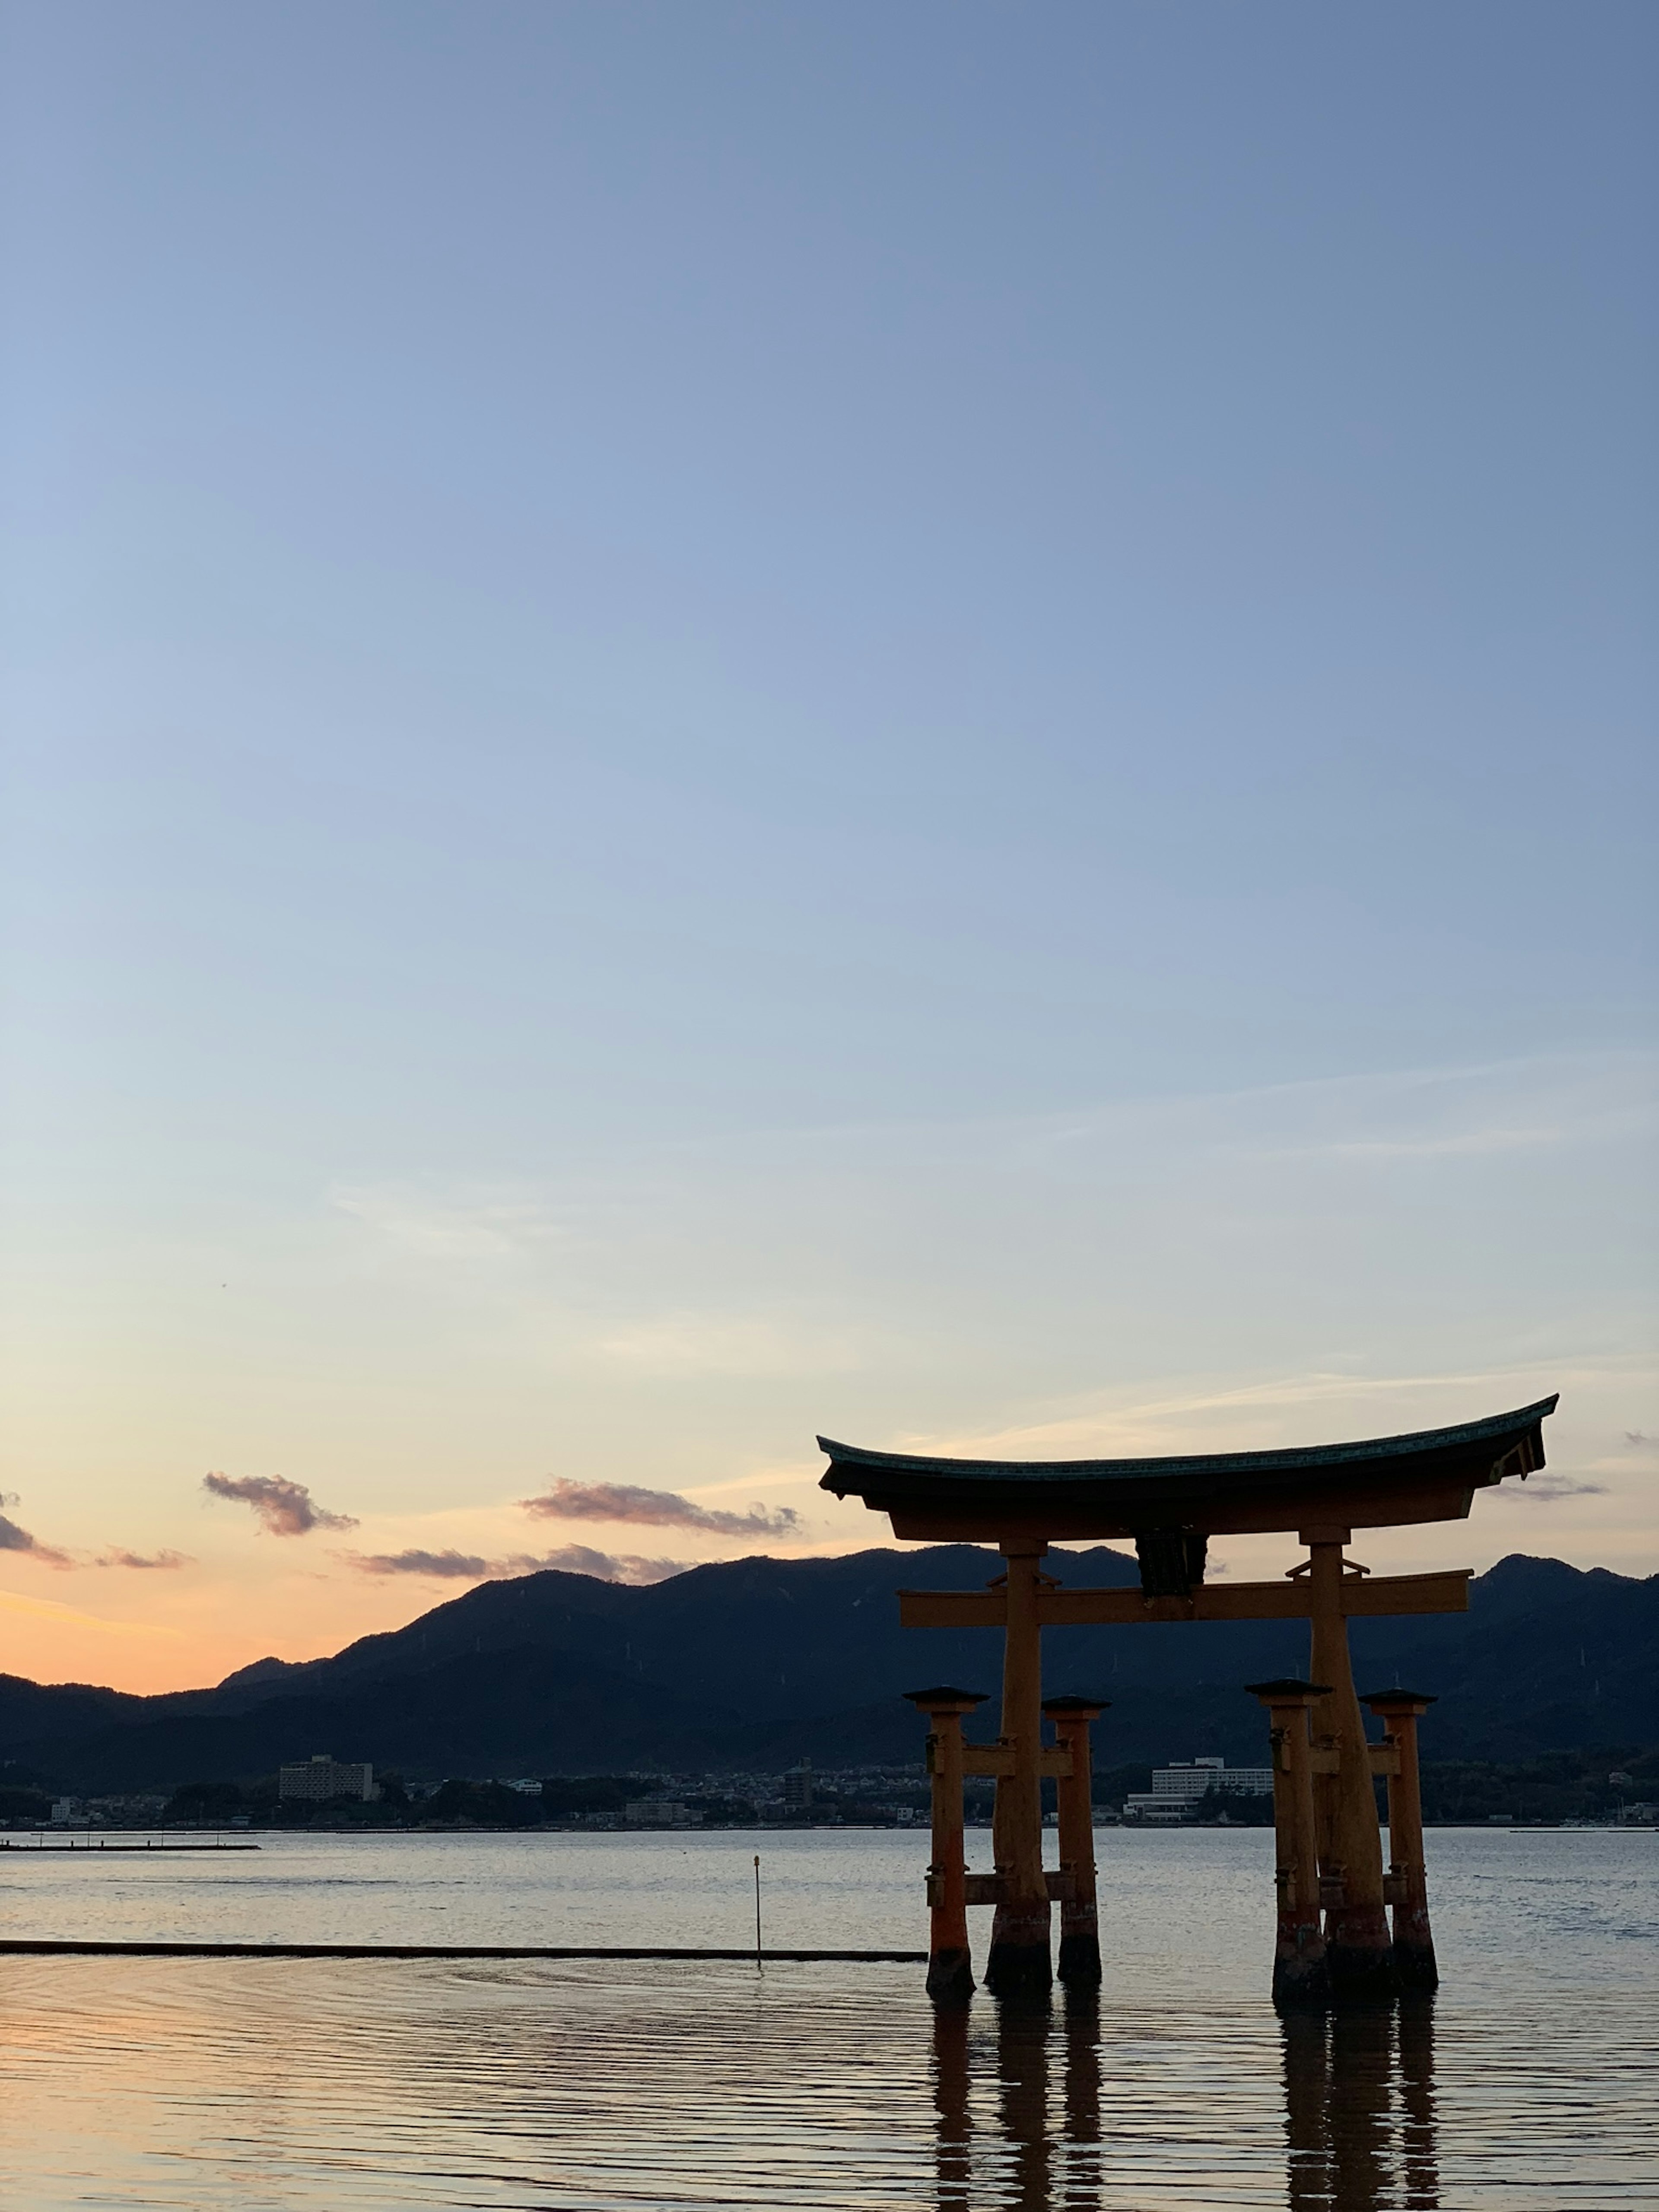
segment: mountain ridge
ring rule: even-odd
[[[254,1661],[209,1687],[145,1698],[90,1685],[42,1685],[0,1675],[0,1759],[80,1792],[167,1788],[191,1779],[245,1779],[322,1749],[434,1779],[449,1773],[773,1771],[804,1755],[823,1765],[902,1761],[920,1756],[921,1725],[901,1694],[918,1680],[956,1679],[994,1692],[1000,1663],[997,1631],[901,1631],[893,1593],[900,1587],[973,1588],[991,1580],[1002,1562],[983,1547],[952,1545],[904,1553],[885,1547],[823,1559],[750,1559],[705,1565],[650,1586],[622,1585],[553,1571],[477,1585],[406,1623],[308,1662]],[[1401,1679],[1439,1695],[1423,1728],[1425,1758],[1503,1758],[1654,1738],[1659,1693],[1659,1583],[1516,1553],[1474,1579],[1468,1614],[1355,1620],[1352,1633],[1359,1686]],[[1047,1686],[1100,1693],[1112,1706],[1096,1734],[1102,1763],[1218,1754],[1250,1764],[1261,1758],[1263,1721],[1243,1682],[1306,1666],[1306,1627],[1299,1622],[1241,1622],[1051,1630],[1044,1636]],[[1125,1588],[1139,1580],[1133,1559],[1102,1546],[1050,1553],[1049,1568],[1064,1583]],[[993,1702],[969,1733],[994,1735]]]

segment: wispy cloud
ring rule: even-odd
[[[185,1632],[173,1625],[147,1620],[107,1620],[52,1601],[23,1596],[14,1591],[0,1590],[0,1612],[40,1620],[54,1626],[88,1631],[119,1638],[137,1639],[160,1638],[173,1642],[185,1641]]]
[[[63,1569],[72,1567],[76,1562],[70,1553],[46,1544],[4,1515],[0,1513],[0,1551],[14,1552],[34,1558],[43,1564]],[[7,1502],[16,1503],[16,1498],[11,1498]]]
[[[857,1331],[839,1322],[831,1325],[822,1316],[791,1325],[770,1316],[684,1313],[642,1316],[585,1338],[580,1347],[587,1356],[644,1374],[665,1376],[753,1376],[841,1373],[860,1367],[866,1353]]]
[[[1632,1370],[1645,1373],[1646,1361],[1560,1359],[1512,1366],[1380,1375],[1356,1368],[1337,1372],[1288,1373],[1243,1384],[1194,1380],[1190,1388],[1143,1396],[1128,1390],[1089,1395],[1075,1413],[992,1430],[904,1430],[875,1439],[893,1450],[985,1458],[1054,1458],[1130,1455],[1209,1448],[1208,1431],[1220,1416],[1231,1426],[1328,1405],[1360,1404],[1361,1411],[1343,1413],[1341,1435],[1351,1437],[1442,1426],[1490,1408],[1522,1407],[1556,1389],[1574,1395]],[[1328,1422],[1319,1425],[1267,1438],[1270,1442],[1328,1442]],[[1625,1442],[1635,1449],[1659,1450],[1659,1442],[1626,1430]],[[1390,1401],[1417,1396],[1424,1402],[1419,1407],[1394,1409]],[[1257,1442],[1253,1430],[1222,1449],[1244,1448]],[[1478,1402],[1461,1402],[1465,1392],[1479,1394]]]
[[[357,1526],[356,1517],[327,1511],[314,1503],[307,1486],[280,1477],[234,1478],[212,1471],[204,1477],[203,1486],[214,1496],[250,1505],[268,1533],[281,1536],[301,1536],[318,1528],[343,1531]]]
[[[1206,1419],[1218,1415],[1255,1418],[1365,1396],[1446,1391],[1465,1386],[1486,1389],[1494,1379],[1489,1373],[1387,1376],[1318,1372],[1281,1376],[1243,1384],[1200,1385],[1172,1394],[1139,1398],[1126,1392],[1091,1401],[1076,1414],[990,1431],[904,1431],[891,1445],[894,1449],[967,1456],[1012,1458],[1128,1455],[1197,1447]],[[1501,1388],[1519,1403],[1540,1395],[1543,1386],[1528,1375],[1500,1378]],[[1422,1425],[1434,1426],[1433,1418],[1425,1416]]]
[[[148,1556],[119,1547],[111,1547],[100,1554],[73,1553],[44,1543],[3,1513],[0,1512],[0,1552],[12,1552],[33,1558],[57,1569],[69,1569],[88,1565],[137,1569],[174,1569],[195,1563],[186,1555],[167,1548]],[[15,1506],[20,1502],[16,1494],[0,1492],[0,1506]]]
[[[1577,1496],[1606,1494],[1607,1486],[1568,1476],[1541,1474],[1518,1483],[1504,1483],[1495,1486],[1495,1495],[1512,1500],[1545,1504]]]
[[[469,1555],[450,1547],[438,1551],[411,1547],[393,1554],[368,1554],[349,1552],[342,1554],[358,1571],[380,1577],[410,1575],[449,1579],[481,1579],[495,1576],[507,1563],[494,1562],[480,1555]]]
[[[794,1536],[802,1529],[801,1516],[790,1507],[769,1510],[757,1503],[746,1514],[702,1507],[681,1496],[634,1486],[609,1483],[586,1484],[559,1478],[547,1494],[520,1501],[525,1510],[539,1518],[680,1528],[744,1537]]]
[[[1487,1155],[1566,1142],[1570,1133],[1555,1127],[1519,1128],[1496,1126],[1414,1138],[1339,1140],[1323,1147],[1333,1157],[1357,1159],[1411,1158]]]
[[[574,1544],[539,1556],[520,1554],[494,1559],[448,1548],[435,1551],[413,1547],[392,1554],[343,1554],[360,1572],[378,1577],[411,1576],[431,1578],[477,1580],[509,1578],[550,1570],[588,1576],[602,1581],[636,1585],[656,1583],[684,1571],[692,1563],[669,1559],[612,1554]]]
[[[357,1220],[395,1246],[423,1257],[443,1261],[492,1260],[561,1241],[568,1232],[550,1212],[546,1196],[536,1189],[472,1189],[442,1197],[400,1185],[335,1189],[331,1200],[337,1210]]]

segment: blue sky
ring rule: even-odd
[[[9,1299],[20,1376],[3,1474],[18,1521],[57,1548],[174,1546],[195,1564],[157,1577],[0,1554],[33,1670],[172,1680],[406,1617],[442,1591],[247,1528],[199,1493],[205,1468],[303,1481],[386,1552],[432,1540],[505,1557],[517,1498],[552,1474],[794,1503],[822,1549],[883,1533],[813,1493],[815,1429],[860,1439],[1289,1440],[1482,1413],[1559,1385],[1571,1493],[1412,1540],[1454,1562],[1522,1547],[1653,1569],[1652,1260],[1655,18],[1644,6],[638,5],[53,5],[7,7]]]

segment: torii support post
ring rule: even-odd
[[[1044,1699],[1042,1711],[1055,1726],[1059,1748],[1069,1753],[1069,1771],[1060,1772],[1056,1780],[1061,1901],[1058,1978],[1071,1987],[1097,1987],[1102,1979],[1098,1934],[1091,1785],[1091,1726],[1108,1707],[1108,1701],[1069,1695]]]
[[[1267,1710],[1270,1717],[1276,1845],[1277,1928],[1272,1993],[1275,2008],[1324,2006],[1331,1995],[1325,1939],[1322,1929],[1317,1845],[1309,1714],[1328,1688],[1297,1678],[1282,1678],[1247,1686]]]
[[[1437,1967],[1428,1913],[1417,1732],[1418,1721],[1436,1699],[1428,1694],[1398,1688],[1364,1694],[1362,1702],[1383,1721],[1389,1744],[1395,1755],[1387,1775],[1390,1857],[1389,1888],[1392,1905],[1395,1964],[1401,1989],[1415,1992],[1431,1992],[1438,1987]]]
[[[963,1825],[963,1717],[985,1701],[983,1694],[945,1686],[904,1693],[931,1722],[927,1752],[932,1796],[932,1863],[929,1869],[930,1946],[927,1991],[937,2003],[965,2003],[975,1988],[967,1923],[965,1850]]]
[[[1362,1571],[1343,1560],[1349,1529],[1316,1526],[1300,1534],[1310,1553],[1307,1567],[1312,1623],[1310,1675],[1329,1686],[1310,1710],[1316,1812],[1322,1893],[1326,1902],[1326,1948],[1332,1995],[1339,2000],[1388,2001],[1398,1992],[1388,1921],[1380,1834],[1370,1751],[1352,1673],[1345,1605],[1346,1586],[1360,1582]]]
[[[1011,1756],[1009,1769],[997,1781],[994,1820],[994,1861],[1001,1885],[985,1976],[986,1986],[1000,1996],[1048,1991],[1053,1981],[1049,1899],[1042,1863],[1041,1782],[1041,1638],[1039,1601],[1043,1582],[1039,1564],[1048,1546],[1040,1539],[1017,1539],[998,1547],[1006,1561],[1005,1648],[1000,1744]]]

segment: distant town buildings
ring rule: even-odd
[[[161,1812],[167,1801],[161,1796],[144,1794],[82,1797],[70,1795],[51,1798],[47,1825],[148,1825]]]
[[[623,1821],[629,1826],[669,1828],[681,1828],[702,1825],[703,1814],[678,1801],[658,1798],[627,1801],[623,1808]]]
[[[1211,1790],[1237,1794],[1272,1796],[1273,1770],[1266,1767],[1226,1767],[1224,1759],[1206,1757],[1153,1770],[1152,1791],[1131,1793],[1125,1798],[1125,1814],[1154,1825],[1173,1825],[1187,1818]]]
[[[278,1798],[319,1802],[346,1796],[368,1802],[374,1795],[374,1773],[371,1763],[339,1763],[330,1753],[315,1754],[307,1761],[283,1764],[278,1771]]]

